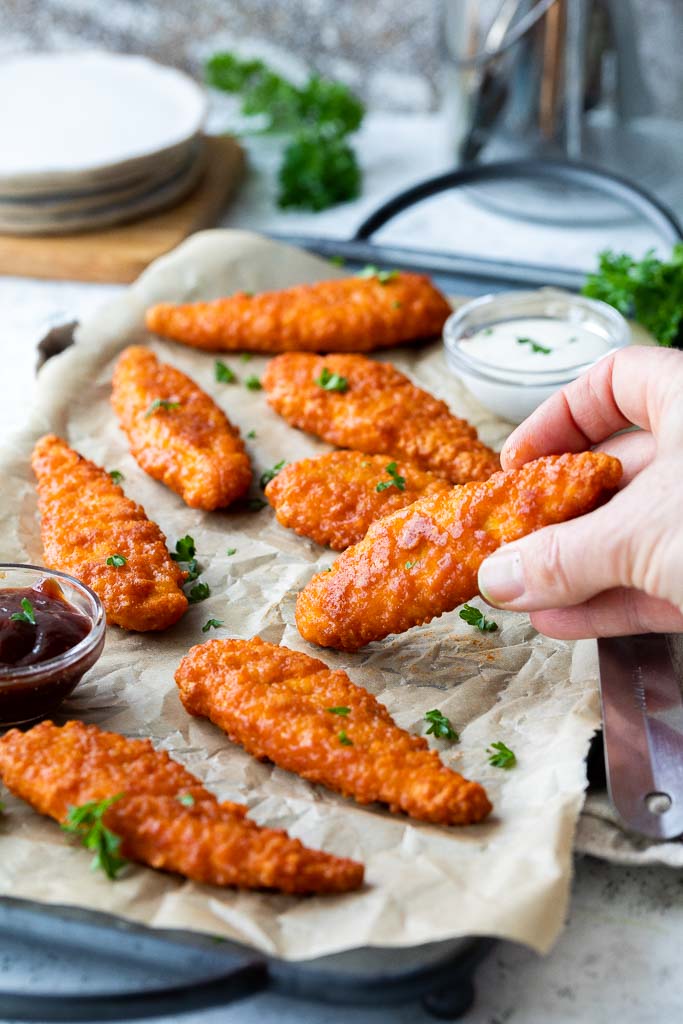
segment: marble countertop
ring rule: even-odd
[[[683,875],[667,868],[625,868],[581,858],[576,863],[571,913],[565,932],[551,954],[544,959],[511,944],[499,944],[477,973],[477,1002],[466,1018],[472,1024],[571,1024],[619,1018],[620,1024],[664,1024],[683,1019],[683,991],[679,983],[679,937],[683,930]],[[273,202],[276,152],[268,141],[250,143],[251,174],[241,194],[223,219],[226,226],[347,238],[365,214],[394,192],[449,167],[450,157],[443,125],[436,116],[375,116],[370,116],[359,141],[366,185],[362,199],[316,216],[277,212]],[[648,230],[624,219],[597,226],[591,220],[577,227],[529,223],[501,218],[468,191],[424,203],[385,232],[400,244],[586,268],[593,264],[596,251],[608,245],[638,252],[657,242]],[[21,427],[33,399],[36,343],[51,326],[88,316],[120,290],[120,286],[7,278],[0,278],[0,352],[5,370],[0,377],[0,428],[4,437]],[[276,1019],[283,1024],[416,1024],[432,1019],[416,1004],[370,1010],[316,1005],[265,994],[224,1009],[158,1019],[168,1024],[249,1024]],[[0,991],[58,992],[106,985],[106,973],[64,949],[40,950],[0,934]]]

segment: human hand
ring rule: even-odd
[[[630,347],[602,360],[562,391],[552,396],[510,435],[501,453],[501,464],[507,470],[544,455],[597,447],[621,459],[624,473],[619,492],[605,505],[576,520],[543,529],[503,547],[483,562],[479,571],[479,591],[491,605],[530,612],[533,625],[543,634],[564,639],[656,632],[683,631],[683,351],[642,347]],[[643,429],[614,437],[614,433],[633,425]]]

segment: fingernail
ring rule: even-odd
[[[519,598],[525,592],[525,585],[522,561],[520,553],[516,549],[504,547],[485,560],[480,567],[478,574],[478,582],[480,593],[486,600],[495,605],[506,604]]]

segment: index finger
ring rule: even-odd
[[[680,391],[683,381],[683,353],[675,350],[633,345],[604,358],[565,388],[548,399],[509,436],[501,452],[501,465],[507,470],[544,455],[583,451],[605,440],[616,432],[632,425],[637,425],[657,435],[663,418]]]

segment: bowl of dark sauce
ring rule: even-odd
[[[36,566],[0,563],[0,728],[34,721],[54,712],[101,655],[105,638],[106,615],[100,600],[92,590],[76,579],[64,573]]]

